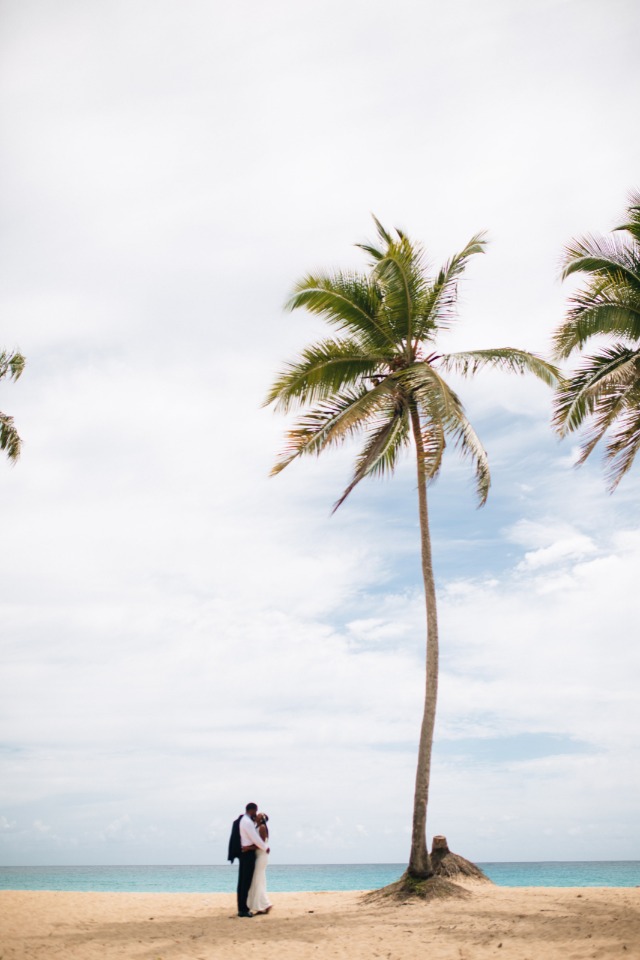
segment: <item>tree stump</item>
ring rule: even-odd
[[[449,849],[446,837],[439,835],[433,837],[431,859],[434,876],[451,880],[460,879],[464,877],[490,883],[492,882],[481,869],[471,862],[459,855],[452,853]]]

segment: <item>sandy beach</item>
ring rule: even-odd
[[[401,905],[366,903],[360,893],[302,893],[273,895],[274,909],[270,915],[243,920],[236,917],[234,897],[226,894],[145,894],[0,891],[0,960],[21,960],[25,958],[64,958],[68,960],[188,960],[325,960],[370,960],[375,957],[384,960],[482,960],[499,957],[512,960],[582,960],[586,958],[640,957],[640,888],[509,888],[483,885],[473,888],[470,899],[431,903],[412,902]]]

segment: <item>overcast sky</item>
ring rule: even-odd
[[[637,0],[456,0],[452,2],[135,0],[4,0],[0,5],[0,347],[22,349],[29,363],[20,382],[0,384],[0,410],[14,415],[25,446],[17,466],[0,461],[1,734],[0,863],[223,863],[230,822],[250,799],[271,814],[274,862],[406,862],[423,683],[424,633],[413,464],[408,458],[392,481],[363,483],[333,518],[329,509],[350,476],[350,448],[268,478],[286,423],[260,403],[279,367],[322,329],[316,320],[281,309],[292,285],[307,269],[365,265],[355,243],[372,237],[371,212],[424,243],[435,266],[484,228],[492,243],[468,270],[451,347],[510,346],[546,351],[572,286],[557,279],[563,244],[585,232],[605,232],[621,221],[629,190],[640,187],[638,8]],[[488,505],[478,511],[469,470],[450,455],[431,496],[441,621],[442,675],[428,828],[472,860],[639,859],[640,723],[637,587],[640,564],[638,465],[611,498],[598,460],[575,471],[575,441],[558,442],[549,430],[550,394],[538,384],[491,373],[459,388],[489,455],[494,483]]]

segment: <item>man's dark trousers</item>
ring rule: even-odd
[[[255,867],[256,855],[255,849],[241,853],[239,859],[239,867],[237,891],[237,902],[239,914],[248,912],[247,898],[253,877]]]

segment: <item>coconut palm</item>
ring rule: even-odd
[[[559,388],[556,399],[554,423],[562,436],[585,426],[585,434],[578,463],[582,464],[607,433],[604,455],[610,491],[614,489],[631,466],[640,445],[640,194],[636,193],[630,196],[626,222],[615,229],[612,237],[586,236],[567,245],[562,278],[578,273],[586,274],[586,283],[570,299],[566,318],[555,333],[554,342],[556,358],[565,359],[593,338],[603,335],[608,339],[595,352],[584,357],[573,374]]]
[[[435,340],[455,319],[458,282],[470,258],[484,249],[483,235],[476,235],[461,252],[452,257],[434,277],[428,274],[423,249],[399,230],[390,233],[376,220],[378,245],[358,245],[370,257],[369,273],[339,272],[308,275],[295,285],[287,308],[304,308],[324,318],[336,331],[336,335],[307,347],[277,378],[266,400],[284,412],[303,407],[306,411],[288,432],[286,448],[272,471],[276,475],[299,456],[319,453],[360,433],[365,437],[350,481],[334,507],[335,511],[363,478],[392,473],[404,449],[413,443],[416,457],[420,534],[427,628],[425,707],[421,727],[415,789],[412,837],[408,874],[415,879],[426,879],[433,873],[426,843],[426,822],[438,681],[438,630],[435,586],[429,526],[427,486],[439,473],[447,441],[473,462],[479,501],[485,503],[491,480],[486,454],[465,414],[460,399],[442,376],[449,371],[470,376],[482,367],[491,366],[518,373],[531,372],[550,385],[556,384],[556,368],[534,355],[514,349],[481,350],[463,353],[440,354]]]
[[[0,450],[5,451],[10,460],[15,461],[20,455],[21,441],[12,417],[0,412]],[[0,380],[8,375],[10,379],[17,380],[23,371],[25,364],[25,358],[18,352],[9,353],[0,351]]]

